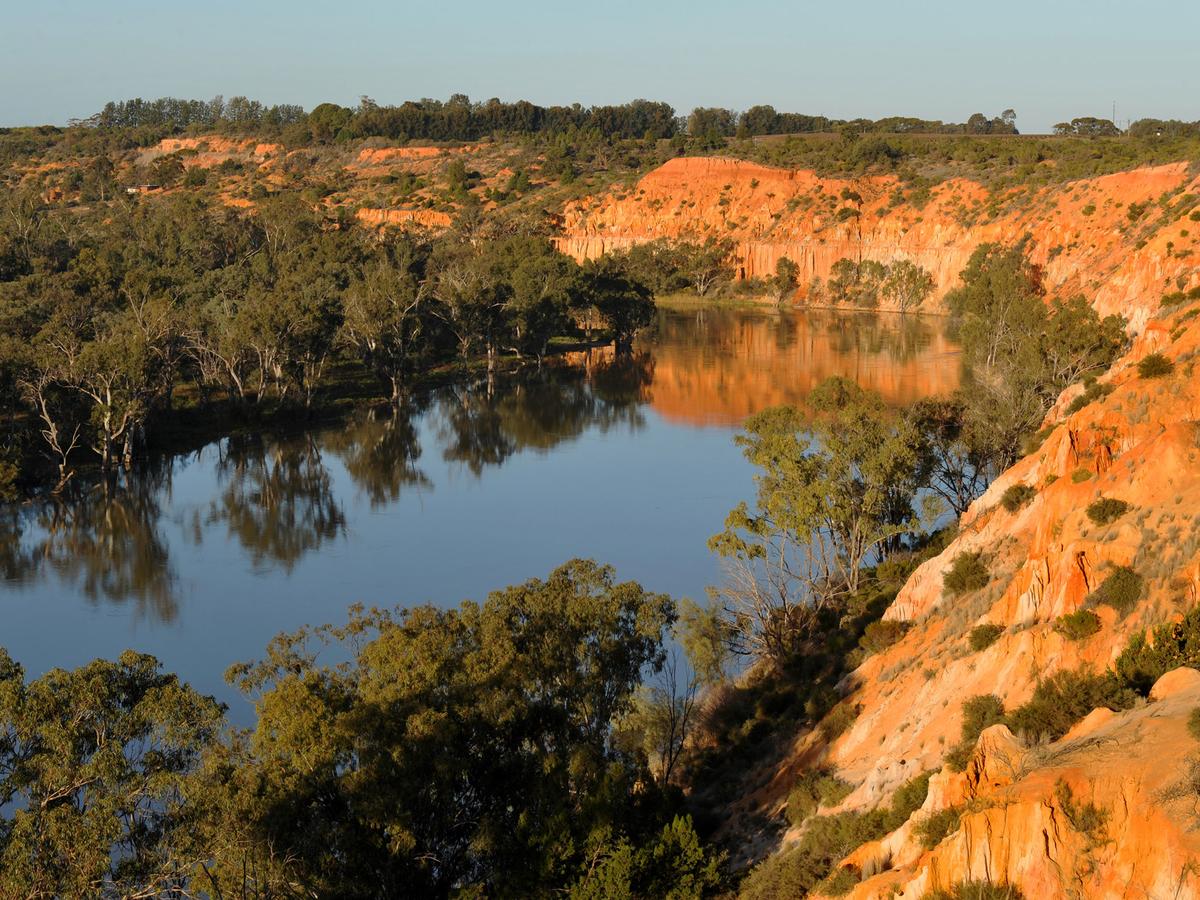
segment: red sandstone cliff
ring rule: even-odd
[[[1200,384],[1194,372],[1200,338],[1193,306],[1150,321],[1106,379],[1113,393],[1067,416],[1068,391],[1048,419],[1054,428],[1040,448],[1001,476],[964,516],[960,532],[948,549],[916,570],[885,615],[912,625],[898,643],[868,659],[846,680],[847,701],[860,709],[856,720],[830,748],[814,734],[799,735],[790,763],[780,768],[763,798],[777,809],[799,770],[819,757],[857,787],[845,807],[872,807],[908,778],[940,765],[959,735],[963,701],[978,694],[996,694],[1009,710],[1028,700],[1038,680],[1061,670],[1108,667],[1135,633],[1195,608],[1200,590]],[[847,860],[874,875],[854,889],[855,898],[911,897],[973,877],[1015,883],[1030,897],[1200,897],[1200,782],[1200,742],[1185,730],[1185,720],[1200,703],[1200,673],[1185,669],[1157,688],[1149,704],[1117,715],[1099,711],[1048,747],[1025,747],[1002,727],[985,733],[967,773],[935,775],[925,809],[883,842],[862,848]],[[1117,565],[1132,565],[1146,581],[1144,596],[1127,616],[1099,606],[1100,632],[1081,641],[1069,640],[1053,628],[1056,617],[1080,608],[1087,594]],[[942,578],[958,553],[983,552],[993,581],[985,589],[962,599],[944,595]],[[962,826],[930,852],[912,838],[913,824],[930,812],[965,803]],[[1102,836],[1082,834],[1069,822],[1057,791],[1060,779],[1084,802],[1094,804],[1104,821]],[[1099,496],[1124,500],[1131,508],[1111,525],[1096,525],[1085,508]],[[1176,363],[1167,378],[1141,379],[1135,363],[1154,350]],[[999,504],[1003,491],[1018,482],[1037,488],[1036,498],[1013,514]],[[966,638],[971,628],[987,622],[1005,629],[995,644],[973,653]]]
[[[1187,286],[1200,282],[1195,255],[1200,227],[1183,213],[1172,217],[1157,201],[1200,192],[1200,178],[1190,175],[1187,162],[1147,168],[1054,186],[992,194],[975,182],[953,179],[938,186],[921,209],[895,194],[900,182],[887,176],[824,180],[809,171],[780,169],[724,158],[675,158],[644,177],[630,191],[577,201],[567,205],[559,247],[579,259],[658,238],[702,240],[708,236],[733,239],[744,277],[771,275],[778,260],[786,255],[800,266],[802,285],[813,277],[826,278],[833,263],[842,258],[914,261],[933,273],[938,288],[932,305],[954,283],[974,248],[983,241],[1014,242],[1027,233],[1033,236],[1032,259],[1045,267],[1047,286],[1057,293],[1084,292],[1102,313],[1123,312],[1137,331],[1144,325],[1163,291],[1174,289],[1177,277]],[[844,187],[862,196],[861,217],[838,222],[838,210],[858,205],[839,198]],[[1149,204],[1144,214],[1130,221],[1130,204]]]

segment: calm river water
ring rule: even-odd
[[[752,496],[752,471],[731,440],[744,416],[773,404],[802,404],[812,387],[831,374],[850,376],[897,405],[956,386],[960,361],[939,320],[881,315],[700,308],[660,310],[656,326],[640,340],[632,359],[614,360],[606,350],[574,355],[567,365],[504,380],[490,397],[482,383],[438,389],[399,413],[364,410],[340,427],[217,441],[194,453],[166,459],[124,484],[66,503],[0,508],[0,644],[33,675],[134,649],[155,654],[169,670],[231,704],[234,719],[246,722],[249,708],[222,679],[232,662],[257,658],[273,634],[303,625],[342,621],[348,605],[450,605],[547,572],[570,557],[588,556],[615,566],[618,576],[676,596],[702,597],[720,573],[705,544],[731,507]]]

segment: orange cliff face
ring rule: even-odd
[[[1140,331],[1164,292],[1199,283],[1200,225],[1189,220],[1185,211],[1172,218],[1157,203],[1165,194],[1200,193],[1200,182],[1183,162],[1024,191],[1008,191],[994,197],[980,184],[963,180],[944,181],[921,209],[895,199],[899,181],[889,176],[823,180],[810,171],[781,169],[725,158],[675,158],[644,177],[630,191],[572,202],[566,207],[558,246],[579,260],[655,239],[733,239],[742,277],[771,276],[779,259],[786,257],[799,264],[802,286],[815,277],[825,279],[838,259],[912,260],[932,273],[937,286],[931,308],[938,309],[941,296],[955,284],[972,251],[983,242],[1013,243],[1026,234],[1032,235],[1031,257],[1044,268],[1048,289],[1057,294],[1083,293],[1104,314],[1120,312]],[[838,210],[857,206],[840,198],[844,188],[862,196],[861,217],[838,221]],[[1131,223],[1128,212],[1132,204],[1147,204],[1146,211]]]
[[[995,694],[1009,711],[1028,700],[1039,680],[1062,670],[1106,669],[1138,631],[1180,617],[1200,601],[1200,381],[1194,374],[1200,339],[1194,307],[1151,322],[1105,378],[1113,393],[1069,415],[1064,411],[1079,387],[1067,391],[1048,419],[1053,429],[1040,448],[1002,475],[968,511],[951,546],[916,570],[884,616],[911,625],[899,642],[867,659],[845,682],[846,701],[859,710],[854,723],[829,747],[814,733],[802,734],[763,799],[765,809],[778,808],[802,766],[820,758],[857,787],[845,807],[866,808],[886,799],[897,786],[923,771],[940,769],[947,749],[959,740],[963,702],[976,695]],[[1200,673],[1188,669],[1165,677],[1148,704],[1123,713],[1094,712],[1057,743],[1028,749],[999,726],[983,734],[973,763],[962,776],[944,770],[934,777],[925,810],[883,841],[856,850],[849,861],[873,873],[852,892],[855,898],[913,896],[971,878],[1013,882],[1029,897],[1119,896],[1132,897],[1200,896],[1200,836],[1195,829],[1198,788],[1189,781],[1194,763],[1200,773],[1200,743],[1185,730],[1187,717],[1200,703]],[[1115,566],[1131,565],[1146,582],[1141,599],[1126,616],[1107,606],[1095,607],[1101,630],[1087,639],[1070,641],[1053,627],[1058,616],[1075,611]],[[983,590],[954,599],[943,592],[943,578],[958,553],[982,552],[991,580]],[[925,814],[964,805],[962,826],[929,852],[913,838],[913,827]],[[1094,803],[1104,821],[1103,834],[1082,834],[1072,825],[1058,785],[1067,783],[1079,803]],[[1099,496],[1123,500],[1130,508],[1110,525],[1095,524],[1085,510]],[[1135,364],[1149,352],[1161,352],[1176,364],[1172,375],[1142,379]],[[1035,499],[1014,513],[999,504],[1005,490],[1018,482],[1036,488]],[[1005,629],[995,643],[973,652],[967,634],[985,622]]]
[[[393,226],[414,227],[422,229],[439,230],[449,228],[452,219],[447,213],[426,209],[386,208],[363,208],[357,209],[356,217],[361,223],[374,227]]]

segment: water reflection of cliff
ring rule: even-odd
[[[782,404],[803,405],[812,389],[825,378],[842,375],[880,393],[889,404],[904,405],[925,396],[952,391],[959,383],[960,365],[957,347],[945,337],[940,320],[892,314],[849,314],[831,311],[781,312],[699,309],[691,311],[664,310],[659,313],[653,343],[653,383],[648,392],[650,405],[667,419],[697,425],[731,426],[765,407]]]

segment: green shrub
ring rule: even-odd
[[[828,896],[843,896],[855,888],[861,880],[861,874],[855,867],[849,866],[839,867],[819,885],[819,892]]]
[[[1004,629],[997,625],[989,623],[985,623],[972,629],[968,638],[971,649],[976,652],[982,651],[995,642],[1002,633]]]
[[[889,833],[904,824],[924,803],[927,797],[929,781],[934,772],[930,771],[914,777],[897,789],[892,798],[891,806],[887,813],[885,824]]]
[[[834,867],[855,848],[868,841],[877,839],[887,833],[884,813],[878,810],[867,813],[851,812],[812,818],[802,838],[789,849],[769,857],[753,869],[740,888],[739,896],[745,900],[775,900],[780,897],[800,897],[811,893],[818,884],[832,873]]]
[[[1108,817],[1107,812],[1091,803],[1076,803],[1072,790],[1065,780],[1060,778],[1056,783],[1055,796],[1068,821],[1076,831],[1095,839],[1103,829]]]
[[[1015,512],[1033,500],[1037,494],[1036,489],[1029,485],[1022,483],[1018,483],[1007,488],[1001,498],[1001,505],[1010,513]]]
[[[842,859],[861,844],[878,839],[899,827],[925,802],[931,772],[926,772],[913,778],[896,790],[890,805],[867,812],[854,811],[810,818],[801,840],[787,850],[768,858],[757,866],[742,883],[739,896],[748,900],[775,900],[780,897],[797,897],[806,895],[828,877],[836,887],[846,883],[849,876],[832,870]]]
[[[1089,505],[1086,510],[1087,517],[1096,525],[1107,525],[1119,518],[1130,508],[1127,502],[1114,498],[1100,497]]]
[[[1075,483],[1082,483],[1092,478],[1092,474],[1091,470],[1085,467],[1079,467],[1071,473],[1071,480]]]
[[[205,185],[208,179],[208,175],[206,170],[198,166],[187,169],[183,182],[185,187],[199,187]]]
[[[1151,379],[1163,377],[1171,374],[1175,367],[1173,362],[1162,354],[1156,352],[1143,357],[1137,365],[1139,376],[1144,379]]]
[[[1200,668],[1200,607],[1188,612],[1180,622],[1163,624],[1154,628],[1151,642],[1144,631],[1133,635],[1124,651],[1120,654],[1114,665],[1115,673],[1120,682],[1143,696],[1147,696],[1155,681],[1167,672],[1180,667]]]
[[[1128,566],[1117,566],[1088,597],[1086,602],[1093,605],[1107,605],[1112,607],[1123,617],[1133,609],[1142,595],[1144,587],[1144,581],[1141,576]]]
[[[910,623],[893,620],[879,620],[868,625],[865,629],[859,645],[867,655],[877,653],[891,646],[901,639],[910,627]]]
[[[1068,415],[1074,414],[1091,403],[1112,393],[1115,388],[1112,384],[1101,384],[1093,379],[1085,380],[1085,390],[1069,404],[1066,411]]]
[[[938,890],[925,895],[921,900],[1024,900],[1023,895],[1019,889],[1013,886],[982,881],[960,882],[948,890]]]
[[[788,796],[786,813],[788,821],[793,825],[799,826],[821,806],[829,806],[836,805],[852,791],[854,787],[827,770],[816,770],[806,773],[799,779]]]
[[[1090,610],[1080,609],[1076,611],[1061,616],[1055,621],[1054,630],[1061,634],[1066,638],[1073,641],[1085,640],[1098,632],[1101,627],[1101,622],[1098,616]]]
[[[951,807],[931,814],[917,823],[914,829],[914,833],[925,849],[932,849],[942,842],[948,835],[958,830],[961,821],[962,811],[959,807]]]
[[[1007,716],[1007,722],[1014,731],[1033,741],[1060,739],[1075,724],[1096,708],[1105,707],[1115,710],[1127,709],[1136,702],[1136,696],[1112,671],[1097,675],[1085,670],[1059,672],[1038,683],[1030,700]]]
[[[1191,712],[1189,716],[1187,725],[1189,732],[1195,739],[1200,740],[1200,707],[1196,707]]]
[[[982,589],[989,582],[990,577],[986,567],[982,560],[982,554],[977,552],[973,553],[965,552],[959,554],[955,557],[949,570],[944,577],[944,589],[953,596],[957,596],[976,590]]]
[[[979,736],[985,728],[1004,721],[1004,708],[1002,702],[996,695],[976,695],[964,702],[962,709],[963,718],[961,726],[961,735],[959,743],[948,752],[946,762],[953,771],[960,772],[964,770],[973,752]]]
[[[836,705],[822,720],[819,727],[823,737],[828,742],[832,742],[849,728],[857,718],[860,710],[855,704],[843,702]]]

